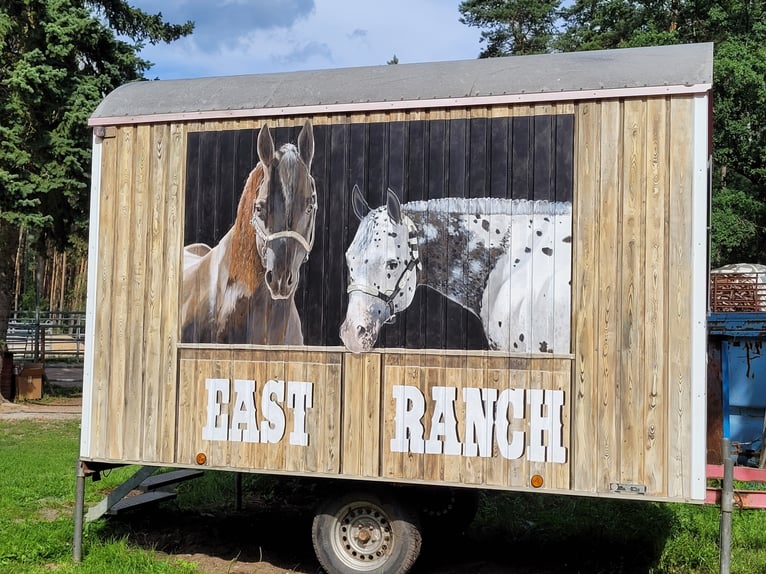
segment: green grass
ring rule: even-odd
[[[485,493],[478,515],[469,534],[478,544],[487,544],[504,552],[524,556],[523,563],[533,566],[553,557],[554,564],[561,564],[561,555],[569,555],[567,567],[574,572],[604,573],[691,574],[712,574],[719,571],[719,529],[720,513],[718,507],[569,496],[525,494]],[[734,511],[732,527],[732,574],[764,574],[766,570],[766,512],[754,510]]]
[[[79,436],[79,421],[2,421],[0,431],[0,574],[87,573],[191,574],[200,572],[195,565],[166,557],[191,546],[231,561],[245,551],[257,562],[262,552],[277,552],[262,558],[290,570],[300,561],[302,568],[317,568],[311,553],[309,508],[315,497],[314,482],[244,474],[245,512],[233,512],[234,475],[209,472],[203,478],[180,485],[178,500],[159,509],[85,525],[83,563],[72,563],[74,485]],[[442,549],[452,547],[457,554],[467,548],[480,560],[493,560],[501,564],[562,572],[661,574],[711,574],[718,571],[719,512],[716,507],[550,495],[484,492],[474,525],[454,544],[430,545],[426,538],[421,569],[448,567],[452,555]],[[766,511],[734,511],[733,520],[732,574],[763,574],[766,570]],[[87,505],[92,505],[131,474],[134,468],[115,469],[96,482],[86,481]]]
[[[0,539],[0,574],[57,572],[98,573],[141,573],[154,574],[199,572],[193,565],[179,562],[172,563],[147,551],[130,547],[124,538],[111,537],[104,522],[88,524],[84,532],[86,552],[84,562],[76,566],[72,561],[72,552],[75,469],[79,447],[79,421],[3,421],[0,425]],[[88,503],[93,504],[130,474],[130,469],[117,469],[97,483],[89,481],[86,489]]]

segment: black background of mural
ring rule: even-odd
[[[359,226],[350,204],[351,189],[358,184],[372,208],[382,205],[389,186],[403,202],[448,197],[489,197],[562,201],[572,201],[573,182],[574,115],[545,115],[507,118],[484,118],[314,126],[315,154],[311,172],[315,179],[318,197],[315,243],[308,262],[303,266],[296,302],[301,318],[305,345],[341,345],[339,329],[345,315],[347,278],[344,253]],[[258,130],[190,133],[188,139],[184,245],[201,242],[214,246],[232,226],[245,179],[258,161],[256,147]],[[488,347],[479,318],[430,289],[420,287],[410,307],[394,323],[383,327],[376,347],[480,349]],[[295,127],[271,129],[276,146],[296,141],[303,122],[296,122]]]

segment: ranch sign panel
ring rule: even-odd
[[[181,430],[196,438],[179,444],[178,461],[193,465],[201,452],[209,465],[267,470],[350,475],[374,478],[436,480],[459,483],[525,487],[533,475],[544,476],[546,487],[568,489],[571,442],[569,392],[572,360],[565,358],[517,358],[458,354],[362,353],[291,349],[275,359],[270,349],[182,349],[179,374],[186,383],[179,388],[181,408],[178,413]]]

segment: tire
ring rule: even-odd
[[[317,559],[328,574],[353,574],[364,573],[387,574],[406,574],[419,556],[421,545],[421,536],[417,514],[384,493],[364,492],[354,492],[336,497],[328,498],[319,508],[314,518],[312,528],[312,539]]]
[[[476,514],[479,504],[479,490],[470,488],[436,487],[426,487],[418,491],[416,498],[419,502],[419,509],[421,522],[426,533],[433,532],[440,534],[444,532],[450,532],[454,534],[462,534],[471,524]]]

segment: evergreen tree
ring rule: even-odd
[[[0,185],[0,346],[6,334],[14,281],[14,262],[21,225],[25,227],[40,245],[46,240],[64,242],[71,233],[84,233],[87,226],[91,143],[87,118],[106,94],[124,82],[141,79],[151,64],[136,55],[146,43],[170,42],[192,32],[193,24],[172,25],[164,22],[160,14],[152,15],[132,7],[124,0],[12,0],[0,3]]]
[[[550,50],[556,33],[555,25],[561,0],[464,0],[459,6],[462,23],[482,29],[481,40],[486,46],[479,57],[493,57],[505,55],[518,55],[543,53]]]

